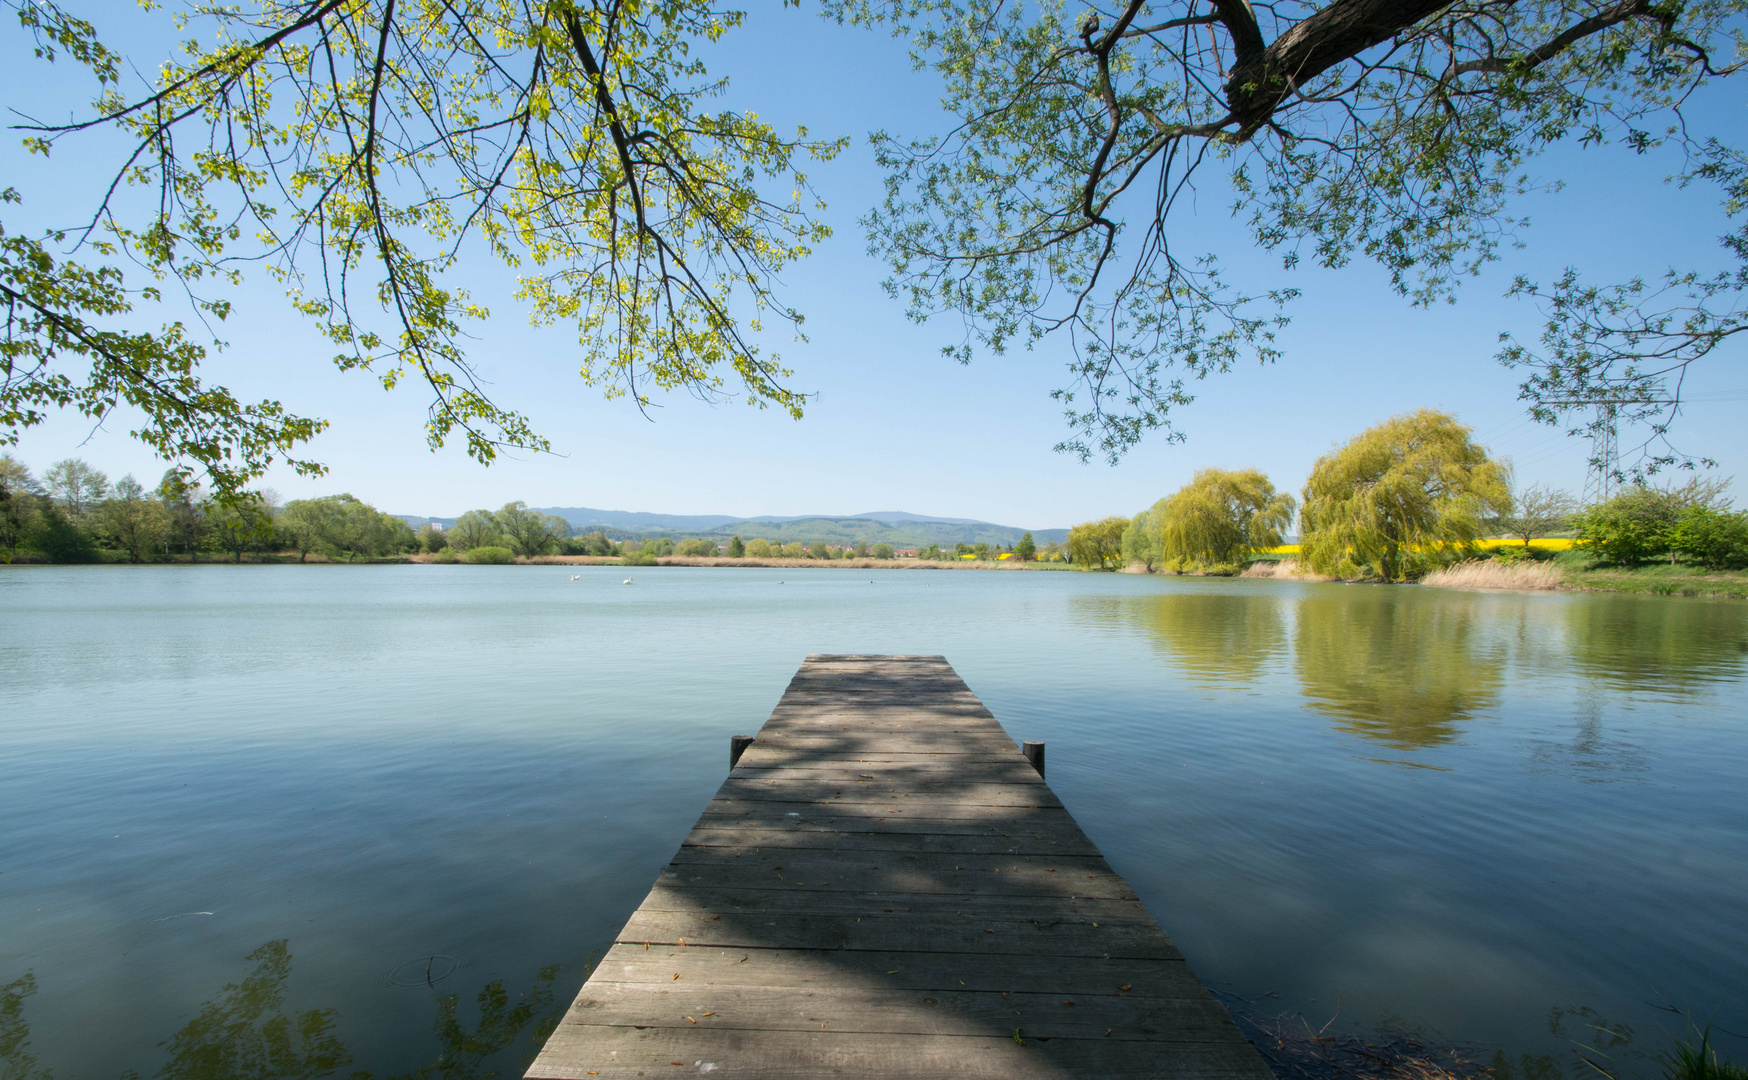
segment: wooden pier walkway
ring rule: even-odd
[[[814,655],[802,665],[775,710],[585,985],[526,1076],[546,1080],[643,1076],[944,1078],[967,1080],[1049,1077],[1271,1080],[1269,1070],[1122,878],[1116,874],[988,710],[940,656]]]

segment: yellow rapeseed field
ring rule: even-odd
[[[1552,551],[1566,551],[1577,545],[1579,541],[1569,538],[1535,538],[1530,541],[1530,547],[1537,550]],[[1477,547],[1487,550],[1509,547],[1522,547],[1522,540],[1507,538],[1479,540]],[[1289,544],[1273,547],[1257,549],[1259,554],[1273,554],[1297,556],[1301,551],[1301,544]]]

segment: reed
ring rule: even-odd
[[[1667,1080],[1748,1080],[1748,1068],[1720,1058],[1710,1040],[1710,1025],[1698,1034],[1698,1042],[1694,1040],[1694,1031],[1690,1028],[1687,1036],[1666,1059]]]
[[[1239,576],[1247,578],[1262,578],[1318,582],[1334,580],[1325,576],[1316,574],[1308,570],[1301,570],[1296,559],[1288,558],[1274,561],[1262,560],[1254,562],[1243,570]]]
[[[1432,572],[1420,580],[1422,585],[1452,588],[1521,590],[1551,590],[1561,588],[1562,573],[1551,563],[1526,561],[1508,562],[1490,559],[1464,561]]]

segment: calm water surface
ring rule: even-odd
[[[1606,1044],[1594,1025],[1635,1036],[1609,1052],[1631,1071],[1648,1072],[1687,1012],[1720,1032],[1748,1031],[1748,603],[1665,598],[1512,594],[1085,574],[584,568],[550,567],[216,567],[0,569],[0,1072],[10,1078],[149,1076],[515,1076],[725,775],[727,735],[756,730],[807,652],[942,652],[1015,737],[1048,740],[1052,785],[1213,987],[1324,1021],[1358,1032],[1391,1023],[1501,1051],[1508,1074],[1577,1073],[1573,1046]]]

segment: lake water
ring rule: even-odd
[[[1721,1032],[1748,1032],[1748,604],[1659,597],[1487,594],[1422,589],[1057,573],[429,566],[0,569],[0,1073],[10,1078],[305,1076],[515,1076],[726,774],[727,736],[757,730],[807,652],[941,652],[1016,738],[1048,740],[1051,783],[1212,987],[1261,1002],[1354,1032],[1394,1024],[1499,1051],[1507,1075],[1582,1074],[1574,1046],[1603,1048],[1627,1071],[1648,1074],[1687,1014]],[[1748,1042],[1723,1034],[1723,1050],[1742,1058]]]

